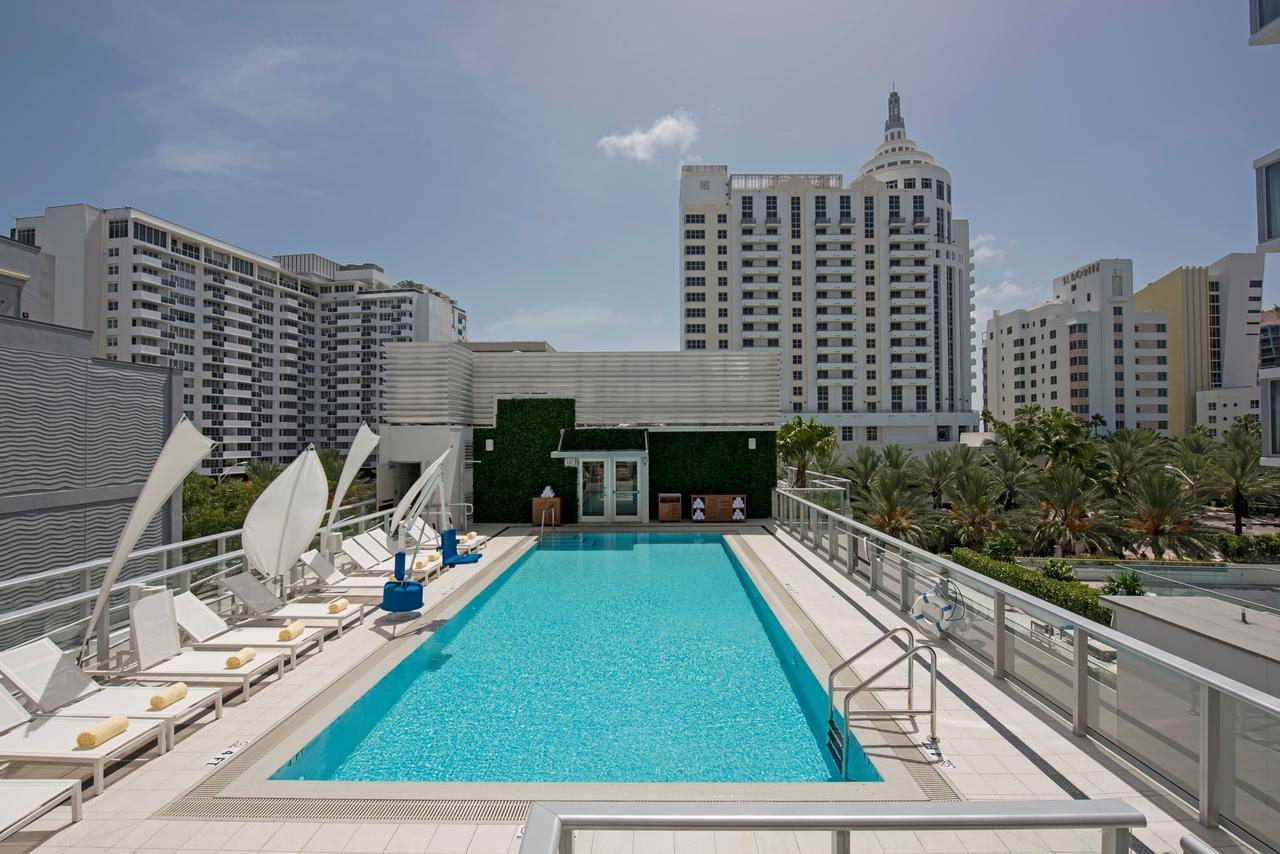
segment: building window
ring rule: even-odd
[[[1265,241],[1280,238],[1280,161],[1262,167],[1261,190],[1263,194],[1262,212],[1264,220],[1262,227]],[[1280,2],[1273,0],[1270,5],[1280,7]]]
[[[134,239],[138,240],[167,249],[168,247],[168,236],[166,232],[162,230],[154,228],[141,222],[133,222],[133,235]]]
[[[113,239],[124,238],[128,236],[128,220],[122,219],[118,220],[111,220],[108,224],[108,238]]]
[[[845,442],[850,442],[854,441],[853,434],[854,428],[851,426],[842,426],[840,429],[840,441]]]
[[[866,441],[871,442],[878,441],[878,426],[867,426],[865,430]]]
[[[686,349],[693,350],[701,350],[706,348],[706,344],[705,340],[699,339],[686,340]]]

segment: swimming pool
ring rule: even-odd
[[[532,548],[272,775],[275,780],[499,782],[823,782],[840,779],[825,748],[826,694],[721,536],[691,534],[586,534]],[[850,759],[850,780],[880,781],[874,766],[855,747]]]

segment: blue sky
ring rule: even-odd
[[[474,338],[545,338],[561,349],[674,348],[677,344],[677,170],[681,159],[728,164],[733,171],[841,171],[848,181],[881,139],[887,89],[896,82],[910,135],[953,173],[957,215],[969,218],[978,243],[979,332],[992,306],[1013,307],[1046,297],[1052,277],[1098,257],[1133,257],[1138,286],[1180,264],[1202,264],[1255,245],[1252,160],[1280,145],[1280,47],[1247,48],[1247,8],[1243,0],[1171,2],[992,2],[944,3],[242,3],[26,3],[6,10],[11,37],[0,57],[9,127],[0,136],[0,212],[7,221],[57,203],[130,204],[265,254],[313,250],[344,262],[380,262],[393,278],[417,278],[452,293],[470,310]]]

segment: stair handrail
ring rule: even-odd
[[[869,690],[874,682],[904,660],[908,660],[909,674],[913,672],[910,664],[918,654],[926,654],[930,660],[930,701],[927,709],[915,709],[909,695],[907,709],[890,709],[860,710],[859,717],[890,717],[906,715],[913,716],[927,713],[930,718],[930,742],[937,744],[937,676],[938,666],[937,649],[932,644],[920,642],[903,651],[890,662],[865,679],[846,694],[843,706],[843,735],[845,746],[842,757],[842,775],[847,776],[847,766],[848,746],[850,735],[850,707],[854,697],[863,690]]]
[[[549,510],[551,512],[553,528],[556,523],[555,504],[547,504],[542,509],[540,515],[540,521],[539,544],[543,540],[545,533],[546,516]]]
[[[901,626],[891,629],[875,640],[861,649],[853,655],[841,662],[831,670],[828,679],[829,713],[828,724],[834,720],[836,706],[834,685],[837,674],[850,667],[853,663],[885,641],[901,633],[906,635],[907,650],[913,649],[917,643],[915,635],[909,627]],[[911,667],[909,662],[908,681],[908,705],[911,705],[911,689],[913,685]]]

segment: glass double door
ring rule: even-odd
[[[584,522],[604,522],[639,521],[641,517],[642,486],[643,470],[639,458],[593,458],[581,458],[579,465],[579,519]]]

